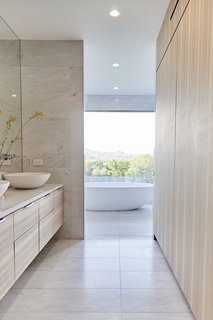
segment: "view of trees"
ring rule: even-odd
[[[127,177],[134,177],[143,178],[147,182],[153,182],[154,163],[154,159],[152,155],[137,155],[130,158],[124,159],[115,158],[113,159],[93,159],[85,161],[85,174],[87,177],[98,176]]]

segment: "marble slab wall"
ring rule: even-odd
[[[22,68],[22,91],[23,121],[27,120],[33,112],[39,111],[44,113],[43,119],[34,119],[30,121],[23,131],[23,155],[30,159],[31,163],[24,159],[24,171],[44,171],[51,172],[50,183],[64,183],[65,209],[65,218],[64,225],[58,236],[64,238],[83,238],[84,212],[84,166],[83,133],[83,41],[39,41],[25,40],[21,42]],[[40,167],[32,164],[33,159],[43,159],[44,165]]]

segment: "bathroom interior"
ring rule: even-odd
[[[212,249],[213,235],[212,199],[213,147],[212,141],[213,121],[212,109],[213,53],[213,4],[211,0],[167,0],[135,1],[134,9],[130,0],[113,2],[56,0],[39,1],[27,0],[0,1],[0,234],[0,320],[213,320],[213,279],[212,275],[213,255]],[[97,113],[103,114],[108,113],[132,115],[153,113],[155,120],[155,136],[153,181],[126,181],[102,181],[91,181],[94,177],[86,177],[85,160],[86,134],[86,114]],[[147,196],[144,203],[142,197]]]

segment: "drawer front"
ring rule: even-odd
[[[42,249],[53,236],[62,225],[63,223],[63,207],[59,207],[53,211],[48,215],[41,220],[40,223],[40,250]]]
[[[39,200],[39,213],[40,219],[44,218],[45,216],[51,212],[54,208],[54,194],[53,192],[45,196]]]
[[[57,208],[59,206],[63,206],[63,188],[59,189],[54,192],[54,196],[55,206],[53,207]]]
[[[38,201],[37,201],[33,203],[32,203],[25,207],[19,210],[14,213],[14,239],[16,240],[18,238],[33,226],[38,223]]]
[[[14,283],[14,247],[12,243],[11,245],[1,252],[0,257],[0,299],[2,298]]]
[[[38,234],[39,236],[38,229],[38,223],[26,232],[19,238],[15,241],[15,279],[19,279],[18,278],[32,261],[35,258],[39,251],[39,239]]]
[[[4,249],[13,244],[13,214],[10,215],[4,218],[0,219],[0,255]]]

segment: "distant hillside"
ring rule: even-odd
[[[117,159],[131,159],[135,157],[137,155],[130,155],[125,153],[121,151],[111,152],[101,152],[93,150],[87,149],[85,151],[85,155],[87,160],[100,160]]]

